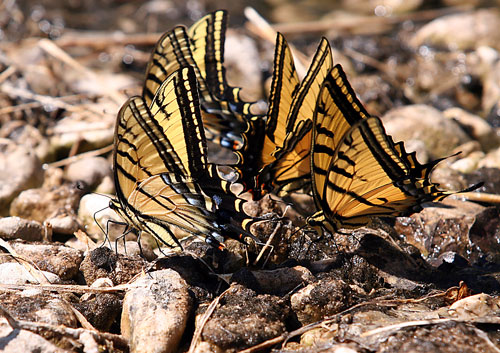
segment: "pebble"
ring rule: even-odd
[[[105,277],[109,278],[116,285],[126,283],[130,280],[147,266],[146,261],[140,258],[134,258],[118,255],[107,247],[101,246],[88,253],[80,265],[80,269],[87,284],[90,285],[94,283],[97,279]]]
[[[500,148],[491,151],[484,156],[478,163],[478,168],[500,168]]]
[[[499,146],[500,144],[500,138],[488,122],[479,116],[472,114],[458,107],[446,109],[443,113],[444,117],[458,121],[461,125],[465,127],[469,134],[480,143],[483,151],[488,151]]]
[[[482,107],[485,112],[490,112],[495,107],[499,105],[500,99],[500,60],[491,66],[490,71],[486,76],[483,84],[483,88]]]
[[[480,46],[490,46],[500,49],[500,33],[498,29],[500,26],[500,14],[498,10],[494,9],[481,9],[475,11],[465,12],[443,16],[428,23],[419,29],[410,41],[410,45],[417,47],[427,44],[436,47],[443,47],[454,50],[471,50]]]
[[[0,219],[0,238],[5,240],[12,239],[20,239],[28,241],[39,241],[43,239],[44,235],[44,230],[43,225],[36,221],[27,220],[19,217],[5,217]]]
[[[456,147],[470,140],[470,139],[459,125],[450,119],[445,118],[443,114],[433,107],[424,105],[410,105],[390,110],[382,118],[387,133],[393,137],[394,141],[404,141],[414,139],[423,141],[426,147],[427,153],[433,158],[438,158],[451,155]],[[419,156],[416,157],[420,160]]]
[[[448,310],[448,313],[453,316],[458,317],[463,320],[470,320],[474,318],[490,316],[495,316],[500,309],[500,302],[498,297],[493,297],[485,293],[482,293],[470,296],[457,301],[450,306]]]
[[[44,223],[51,226],[53,233],[71,235],[79,229],[81,228],[76,215],[58,215],[52,218],[48,218]]]
[[[21,192],[17,198],[12,202],[10,212],[12,216],[17,216],[28,219],[35,220],[42,223],[46,221],[47,219],[61,215],[76,215],[76,211],[78,207],[82,192],[74,185],[65,184],[61,186],[51,189],[40,188],[36,189],[29,189]]]
[[[485,153],[480,151],[476,151],[471,153],[466,157],[458,160],[452,163],[449,167],[462,173],[470,173],[477,169],[480,163],[485,157]]]
[[[78,210],[78,218],[84,226],[88,234],[101,238],[104,236],[102,229],[106,230],[108,221],[113,221],[122,222],[121,218],[112,210],[109,208],[110,198],[104,195],[94,194],[86,194],[81,198]],[[122,226],[118,234],[113,233],[109,235],[111,241],[115,240],[117,236],[122,234],[124,229]],[[98,222],[101,228],[95,223]]]
[[[68,153],[72,146],[85,140],[85,150],[93,150],[107,146],[112,143],[114,135],[114,131],[111,127],[114,122],[109,114],[103,118],[103,115],[89,117],[87,120],[83,120],[79,113],[72,116],[67,116],[57,122],[53,130],[53,135],[49,138],[50,148],[55,153]],[[114,106],[113,110],[118,109]]]
[[[144,257],[147,261],[152,261],[158,257],[154,252],[150,245],[145,242],[145,237],[141,237],[141,247],[137,241],[126,241],[125,244],[121,241],[117,241],[116,246],[117,244],[118,253],[130,257],[140,257],[138,256]]]
[[[268,294],[262,295],[258,294],[252,290],[239,285],[233,285],[219,301],[219,306],[212,314],[206,323],[201,336],[203,341],[215,346],[223,352],[230,348],[237,351],[249,347],[254,346],[262,342],[272,338],[277,337],[286,332],[285,321],[289,314],[289,310],[280,297],[269,295]]]
[[[5,121],[0,128],[0,135],[9,139],[19,145],[22,145],[34,153],[41,162],[45,162],[53,158],[49,150],[48,140],[44,137],[38,129],[33,126],[26,124],[20,124],[18,119],[13,121]]]
[[[360,13],[367,14],[371,15],[375,13],[378,16],[384,17],[388,17],[394,14],[398,14],[410,12],[414,11],[419,8],[422,4],[424,0],[412,0],[408,1],[394,0],[372,1],[358,0],[353,1],[351,0],[343,0],[341,6],[346,10],[352,11]]]
[[[9,262],[0,264],[0,284],[25,284],[27,283],[38,284],[40,283],[25,267],[18,263]],[[61,279],[57,275],[50,272],[45,271],[41,271],[40,274],[44,276],[50,283],[61,283]]]
[[[40,186],[43,181],[43,172],[41,168],[41,163],[33,151],[22,145],[7,139],[0,139],[0,215],[8,215],[9,211],[9,207],[12,201],[21,191],[26,189]]]
[[[15,250],[17,254],[33,262],[41,270],[50,272],[65,280],[73,279],[78,273],[80,264],[83,259],[82,253],[75,249],[54,243],[38,244],[17,242],[9,242],[10,246]],[[3,261],[0,257],[0,263]]]
[[[225,49],[225,63],[227,79],[231,86],[242,87],[241,95],[243,99],[249,101],[255,101],[261,98],[261,75],[260,58],[256,43],[253,39],[248,36],[228,30],[226,38]]]
[[[342,280],[327,279],[318,281],[308,285],[291,296],[291,306],[301,324],[306,325],[321,320],[323,317],[335,314],[347,308],[350,301],[350,297],[351,291],[348,285]]]
[[[132,283],[133,288],[126,293],[123,304],[123,310],[121,320],[121,331],[123,336],[128,339],[131,352],[176,352],[192,310],[192,304],[187,285],[177,272],[167,269],[148,273]]]
[[[67,167],[65,174],[66,179],[75,183],[79,181],[84,182],[89,188],[93,189],[103,181],[104,177],[112,177],[112,172],[110,162],[106,159],[102,157],[83,158],[71,164]]]
[[[248,287],[252,287],[252,282],[257,284],[259,292],[271,294],[283,295],[291,291],[298,286],[312,282],[316,279],[307,268],[300,266],[296,266],[292,268],[286,267],[270,270],[250,271],[244,268],[232,276],[231,281],[246,285]]]
[[[435,207],[425,207],[421,212],[413,214],[409,217],[397,217],[395,227],[397,233],[403,236],[406,242],[418,248],[424,257],[436,258],[442,253],[449,251],[457,252],[460,255],[472,261],[479,256],[477,252],[478,250],[471,240],[475,233],[479,232],[478,237],[486,240],[487,236],[491,231],[477,229],[475,232],[472,228],[478,216],[487,210],[485,207],[472,202],[462,201],[450,198],[446,198],[442,203],[445,207],[441,206]]]
[[[24,329],[15,329],[10,326],[4,318],[0,318],[0,345],[3,353],[25,353],[29,352],[46,353],[65,353],[67,350],[62,349],[53,344],[41,336]]]

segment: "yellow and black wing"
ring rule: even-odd
[[[429,201],[438,201],[451,194],[440,190],[426,177],[422,177],[419,171],[411,167],[411,162],[406,158],[407,154],[397,151],[391,138],[386,133],[379,118],[375,117],[367,117],[354,123],[345,133],[337,132],[336,127],[346,125],[336,120],[346,120],[340,115],[333,116],[327,114],[316,120],[313,132],[312,161],[311,174],[314,200],[319,211],[307,219],[312,226],[320,226],[331,232],[344,228],[356,228],[367,224],[373,216],[396,216],[419,211],[421,203]],[[431,168],[432,163],[422,168]]]
[[[239,180],[245,187],[245,191],[251,191],[255,200],[261,197],[260,187],[256,183],[256,177],[263,167],[272,163],[276,159],[271,155],[277,147],[282,146],[286,136],[286,124],[287,118],[292,102],[300,83],[295,67],[292,54],[283,35],[279,33],[277,34],[274,58],[274,67],[269,100],[269,106],[267,115],[265,121],[261,120],[257,121],[254,127],[244,132],[243,135],[245,143],[241,149],[237,151],[238,161],[236,168],[240,176]]]
[[[323,38],[314,56],[305,78],[299,86],[293,63],[291,53],[283,37],[278,34],[275,58],[275,70],[271,94],[271,101],[266,124],[266,136],[261,158],[261,168],[257,177],[257,197],[274,189],[281,196],[306,186],[310,177],[310,155],[312,122],[317,101],[323,82],[332,68],[332,56],[330,47],[327,40]]]
[[[239,222],[248,217],[242,213],[242,201],[229,192],[229,184],[219,177],[215,166],[208,164],[205,138],[199,105],[196,76],[193,67],[189,66],[176,71],[163,82],[149,106],[143,97],[133,97],[123,106],[118,115],[116,127],[114,149],[114,174],[117,199],[110,204],[128,224],[138,229],[152,234],[166,245],[173,246],[179,245],[178,241],[169,228],[175,226],[191,234],[202,236],[213,243],[218,245],[218,238],[230,237],[242,239],[244,233]]]
[[[243,131],[250,130],[249,125],[253,117],[250,113],[252,102],[247,102],[240,99],[239,88],[229,86],[226,79],[224,64],[224,55],[225,33],[227,25],[227,11],[219,10],[205,16],[199,20],[188,29],[183,26],[178,26],[163,35],[157,43],[151,56],[146,73],[146,79],[143,91],[143,95],[149,104],[162,82],[174,71],[184,66],[193,66],[198,80],[203,119],[208,139],[233,150],[241,149],[244,140],[240,135]]]

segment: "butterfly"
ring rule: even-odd
[[[110,206],[132,227],[151,234],[164,244],[173,247],[181,246],[178,237],[172,232],[171,227],[175,226],[186,233],[203,237],[210,243],[222,248],[221,241],[228,237],[243,241],[246,236],[252,237],[245,224],[249,225],[253,220],[244,213],[243,206],[245,201],[235,196],[231,191],[231,184],[221,177],[218,167],[207,162],[207,148],[200,107],[195,69],[191,66],[186,66],[172,73],[159,87],[151,101],[139,95],[131,98],[119,110],[116,124],[113,159],[114,178],[117,198],[111,201]]]
[[[282,34],[278,32],[274,59],[274,68],[269,101],[269,107],[265,123],[251,138],[244,134],[247,145],[237,152],[239,159],[236,169],[240,171],[240,182],[252,193],[253,199],[258,199],[267,193],[274,190],[278,195],[282,196],[307,185],[310,173],[309,166],[312,121],[318,96],[324,80],[332,66],[332,56],[330,47],[327,40],[323,38],[313,58],[305,78],[300,83],[294,64],[292,54],[285,39]]]
[[[437,184],[431,182],[429,178],[433,167],[443,159],[439,159],[422,165],[416,159],[415,152],[407,153],[402,142],[395,143],[385,130],[380,119],[369,114],[357,98],[340,65],[336,65],[324,81],[315,114],[312,132],[311,161],[311,176],[313,197],[318,211],[307,218],[307,223],[320,231],[337,232],[340,228],[351,229],[367,225],[373,216],[400,216],[420,211],[422,202],[440,201],[454,192],[440,190]],[[481,185],[476,185],[460,192],[472,191]]]
[[[225,10],[219,10],[208,14],[196,22],[188,30],[183,26],[178,26],[163,35],[158,41],[151,55],[146,72],[146,78],[143,90],[143,95],[147,103],[150,103],[160,85],[171,73],[183,66],[190,66],[194,68],[199,85],[203,121],[208,139],[232,150],[239,150],[244,143],[240,133],[252,129],[252,121],[262,119],[249,113],[253,102],[246,102],[240,98],[240,88],[230,86],[226,79],[224,63],[224,48],[228,14]]]

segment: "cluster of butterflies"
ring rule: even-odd
[[[116,124],[114,148],[114,175],[117,198],[110,205],[131,227],[150,233],[167,246],[180,246],[178,235],[172,232],[172,226],[182,229],[185,233],[203,237],[210,243],[221,248],[224,238],[244,239],[251,236],[250,227],[257,220],[244,213],[242,195],[248,192],[254,201],[271,192],[284,196],[298,191],[312,194],[317,210],[307,218],[307,224],[321,232],[334,232],[344,228],[355,228],[365,225],[375,216],[395,216],[419,211],[423,202],[441,200],[451,193],[439,190],[428,178],[437,161],[426,164],[419,164],[414,153],[407,153],[402,142],[395,143],[386,133],[379,118],[370,116],[356,96],[340,65],[333,65],[332,53],[327,40],[323,38],[304,79],[300,81],[296,72],[291,52],[283,36],[278,33],[268,112],[264,116],[252,114],[252,103],[241,99],[239,89],[228,85],[223,64],[227,12],[218,10],[205,16],[188,29],[180,25],[163,35],[153,51],[147,70],[143,94],[129,99],[120,110]],[[231,167],[237,177],[228,178],[217,165],[207,161],[207,138],[236,153],[239,161]],[[236,193],[234,184],[242,185]]]

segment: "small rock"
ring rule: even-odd
[[[192,305],[186,282],[182,279],[178,273],[172,270],[162,270],[148,273],[132,283],[135,287],[127,292],[124,299],[121,326],[122,334],[129,342],[130,352],[176,352],[188,320],[191,314]]]
[[[14,120],[12,121],[8,121],[1,126],[0,131],[0,136],[5,137],[18,144],[21,144],[35,153],[39,161],[44,162],[51,158],[49,151],[49,147],[48,140],[42,135],[38,129],[33,126],[26,124],[19,124],[19,120]]]
[[[292,268],[285,267],[274,270],[270,270],[250,271],[246,269],[243,269],[232,276],[231,281],[232,282],[243,284],[247,287],[251,287],[251,283],[255,281],[259,288],[253,288],[253,289],[270,294],[283,295],[297,287],[311,282],[315,280],[315,278],[307,268],[300,266],[296,266]],[[250,276],[250,283],[247,281]]]
[[[229,30],[227,33],[225,47],[225,62],[227,78],[232,86],[243,87],[241,92],[243,100],[254,101],[261,98],[261,69],[259,65],[260,61],[259,51],[254,40],[248,36]]]
[[[425,257],[436,258],[442,253],[449,251],[453,251],[470,260],[478,257],[477,249],[471,241],[474,231],[471,230],[477,219],[482,213],[488,211],[485,207],[471,202],[461,201],[449,198],[443,201],[438,207],[425,207],[421,212],[414,214],[410,217],[398,217],[396,220],[395,228],[398,233],[405,237],[406,242],[418,248]],[[482,230],[478,229],[478,235],[485,232],[486,228]],[[490,230],[494,232],[494,228]]]
[[[82,296],[79,302],[73,304],[77,310],[81,312],[85,317],[97,330],[108,331],[122,310],[120,297],[116,294],[110,293],[100,293],[98,294],[94,294],[87,296]],[[92,287],[95,287],[93,283]]]
[[[79,270],[79,266],[83,259],[82,253],[80,251],[64,246],[50,243],[48,244],[37,244],[17,242],[10,242],[11,247],[15,250],[17,254],[32,261],[38,268],[44,271],[48,271],[58,276],[64,280],[69,280],[75,277]],[[3,261],[0,257],[0,263]]]
[[[422,349],[426,352],[485,352],[492,353],[496,351],[496,347],[493,349],[489,340],[485,340],[478,332],[477,328],[465,322],[448,322],[439,324],[412,327],[405,330],[401,330],[391,333],[390,336],[380,342],[377,346],[377,350],[381,352],[417,352]],[[487,335],[486,331],[481,331],[482,334]]]
[[[43,188],[26,190],[20,193],[18,197],[12,202],[10,212],[12,216],[17,216],[28,219],[35,220],[42,223],[49,218],[61,215],[75,215],[78,207],[81,196],[81,191],[73,185],[61,185],[63,186],[48,190]]]
[[[131,258],[118,255],[113,251],[105,247],[99,247],[93,250],[85,257],[80,266],[80,271],[82,272],[86,282],[89,285],[93,284],[96,279],[105,277],[110,278],[115,285],[126,283],[137,274],[143,270],[146,266],[146,261],[140,258]]]
[[[52,232],[59,234],[71,235],[79,229],[82,228],[81,227],[77,219],[76,215],[60,215],[47,219],[45,223],[52,227]]]
[[[432,21],[425,25],[416,32],[410,43],[413,47],[417,47],[427,44],[437,47],[443,47],[455,50],[470,50],[482,46],[488,46],[500,48],[500,33],[497,31],[500,26],[500,15],[498,10],[492,9],[480,9],[480,10],[443,16]]]
[[[24,284],[29,283],[38,284],[40,283],[25,267],[18,263],[9,262],[0,264],[0,283],[5,284]],[[56,275],[50,272],[44,271],[40,271],[40,275],[43,275],[51,284],[57,283],[61,283],[61,279]]]
[[[154,252],[150,245],[144,241],[144,237],[141,237],[141,245],[136,241],[126,241],[125,244],[121,241],[118,240],[117,243],[118,254],[124,255],[130,257],[144,257],[146,260],[151,261],[155,260],[158,256]]]
[[[500,168],[500,148],[498,148],[491,151],[485,155],[483,159],[481,159],[478,163],[478,168],[496,168],[496,169]]]
[[[47,353],[64,353],[68,351],[58,347],[41,336],[26,330],[20,329],[13,329],[4,318],[0,318],[0,345],[3,353],[24,353],[28,352]]]
[[[480,142],[483,151],[488,151],[499,146],[500,144],[500,140],[493,128],[482,118],[476,115],[469,113],[462,109],[456,107],[448,109],[443,112],[444,117],[458,121],[461,125],[465,127],[470,135],[476,140]]]
[[[35,322],[41,322],[53,325],[62,325],[73,328],[77,327],[77,320],[73,311],[69,303],[60,298],[58,294],[54,294],[37,290],[30,289],[20,292],[0,292],[0,299],[3,308],[7,310],[11,315],[17,319]]]
[[[387,133],[393,137],[394,141],[404,141],[412,139],[420,140],[424,142],[428,153],[432,158],[438,158],[451,155],[456,147],[470,140],[458,124],[444,117],[442,113],[432,107],[424,105],[411,105],[393,109],[385,114],[382,119]]]
[[[324,317],[335,314],[349,307],[351,301],[350,297],[351,291],[348,285],[343,280],[321,280],[307,286],[291,296],[291,305],[292,309],[296,314],[299,321],[302,325],[306,325],[318,321]]]
[[[488,112],[495,108],[499,104],[500,100],[500,61],[498,61],[492,65],[490,71],[485,77],[483,85],[483,90],[482,107],[484,111]]]
[[[27,220],[19,217],[7,217],[3,218],[0,218],[0,238],[7,240],[10,239],[20,239],[28,241],[39,241],[43,239],[44,235],[44,228],[39,222]]]
[[[480,151],[470,153],[467,157],[458,160],[454,162],[449,166],[454,170],[458,171],[462,173],[470,173],[474,171],[479,168],[479,163],[485,158],[485,154]]]
[[[498,297],[493,297],[485,293],[481,293],[476,295],[470,296],[457,301],[451,305],[448,311],[450,315],[457,317],[463,320],[469,320],[473,318],[491,316],[496,316],[496,315],[500,309],[500,303]]]
[[[288,316],[288,310],[284,305],[280,298],[272,295],[258,295],[253,291],[240,285],[234,285],[219,301],[220,306],[217,308],[206,323],[201,336],[203,341],[208,342],[216,346],[223,351],[232,350],[239,350],[256,345],[267,340],[281,335],[286,331],[285,320]]]
[[[106,230],[109,222],[111,222],[110,225],[114,222],[123,222],[119,216],[114,211],[109,208],[110,198],[103,195],[95,194],[86,194],[81,198],[78,210],[78,218],[82,223],[86,229],[87,233],[101,240],[104,236],[102,229]],[[111,232],[108,235],[110,241],[114,241],[119,235],[123,234],[124,227],[120,227],[120,231],[115,232]],[[98,222],[101,228],[95,223]]]
[[[0,139],[0,215],[8,215],[10,203],[21,191],[26,189],[40,186],[43,181],[43,173],[41,167],[41,163],[33,152],[24,146],[16,143],[7,139]]]
[[[47,167],[47,165],[44,165],[45,170],[44,171],[44,182],[42,186],[42,188],[47,189],[52,189],[58,187],[59,187],[64,184],[64,173],[63,169],[59,168],[51,167]]]
[[[85,122],[79,115],[67,116],[57,122],[53,130],[53,134],[49,141],[51,149],[55,153],[67,153],[76,142],[81,144],[81,150],[92,150],[104,147],[112,143],[115,131],[111,128],[113,123],[111,119],[103,119],[102,113],[98,116],[89,117]],[[105,118],[110,118],[109,114]],[[80,142],[85,141],[85,143]]]
[[[346,10],[366,14],[372,15],[374,13],[378,16],[385,17],[389,17],[394,14],[398,14],[410,12],[417,10],[422,4],[424,0],[413,0],[409,1],[391,0],[376,1],[354,0],[356,1],[348,0],[342,0],[342,8]]]
[[[112,176],[104,176],[102,180],[99,185],[98,184],[95,191],[98,193],[107,194],[114,194],[115,192],[115,188],[114,181]]]
[[[77,161],[69,165],[66,170],[65,176],[69,181],[74,182],[82,181],[92,189],[102,182],[103,178],[107,176],[111,177],[112,173],[111,166],[108,160],[102,157],[93,157],[89,158],[85,158]]]

